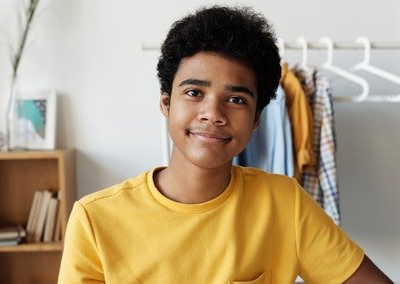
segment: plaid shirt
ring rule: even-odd
[[[332,93],[329,81],[314,69],[310,67],[300,67],[296,66],[293,71],[300,81],[309,100],[313,114],[313,148],[317,158],[317,164],[315,167],[311,166],[306,168],[303,174],[302,185],[308,192],[324,209],[336,224],[340,225],[340,212],[335,155],[336,153],[336,146],[334,128],[333,112]]]

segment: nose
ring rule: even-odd
[[[217,125],[225,125],[227,122],[227,117],[225,112],[224,107],[222,102],[216,99],[212,98],[207,98],[209,99],[204,100],[201,108],[198,115],[198,118],[201,122],[205,122]]]

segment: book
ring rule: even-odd
[[[54,240],[54,235],[56,224],[58,212],[58,206],[59,202],[57,197],[51,197],[48,208],[47,213],[44,230],[43,237],[43,242],[50,242]]]
[[[58,214],[57,216],[56,225],[55,229],[54,236],[53,240],[56,241],[60,241],[61,237],[61,214]]]
[[[27,223],[26,230],[28,232],[32,232],[33,230],[35,219],[35,215],[37,211],[37,207],[41,196],[41,192],[39,191],[35,191],[33,199],[31,206],[29,215]]]
[[[23,225],[6,225],[8,226],[4,226],[0,227],[0,241],[17,239],[21,239],[26,236],[26,232],[22,226]]]
[[[53,193],[49,190],[45,190],[44,192],[43,190],[43,195],[42,200],[40,204],[40,208],[38,208],[39,211],[37,212],[38,214],[36,221],[37,221],[35,225],[34,232],[34,236],[33,241],[36,242],[40,242],[42,239],[47,212],[49,205],[49,203]]]
[[[43,191],[36,191],[32,202],[30,213],[29,215],[26,229],[27,233],[27,238],[28,242],[33,242],[35,238],[35,232],[37,225],[39,213],[43,199]]]
[[[7,246],[11,246],[18,245],[21,240],[22,239],[8,239],[4,240],[0,240],[0,247]]]

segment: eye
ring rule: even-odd
[[[236,104],[244,104],[246,103],[245,100],[240,97],[234,96],[235,97],[231,97],[227,100],[230,102]]]
[[[186,91],[185,94],[191,97],[196,97],[200,96],[200,92],[197,90],[191,90],[193,89]]]

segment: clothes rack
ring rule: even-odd
[[[395,50],[400,49],[400,42],[371,42],[371,48],[379,50],[388,50],[393,49]],[[334,42],[334,49],[347,50],[362,50],[364,46],[353,42]],[[320,42],[314,41],[307,41],[307,48],[310,49],[321,50],[325,50],[326,46]],[[141,46],[143,51],[160,51],[160,45],[152,43],[145,43]],[[299,42],[295,41],[288,42],[284,42],[285,49],[292,50],[301,50],[302,48]]]
[[[362,88],[362,93],[356,95],[336,96],[332,97],[335,102],[390,102],[388,103],[400,102],[400,92],[396,94],[379,95],[371,95],[369,92],[369,85],[367,81],[360,76],[354,74],[349,71],[342,69],[337,66],[333,66],[332,61],[332,55],[334,50],[364,50],[365,54],[369,53],[370,50],[400,50],[400,42],[371,42],[365,37],[359,38],[352,42],[334,42],[328,37],[324,37],[325,43],[322,39],[318,41],[306,41],[304,37],[300,37],[295,41],[284,41],[279,38],[277,44],[281,51],[282,56],[285,50],[302,50],[303,54],[303,63],[304,63],[308,50],[328,50],[328,60],[322,66],[327,66],[329,71],[337,71],[336,73],[342,77],[350,81],[358,83]],[[368,60],[364,59],[363,70],[364,70],[384,79],[388,80],[400,86],[400,76],[388,72],[370,65]],[[160,45],[152,43],[145,43],[141,46],[143,51],[160,51]],[[327,46],[326,41],[331,42],[331,51]],[[353,67],[352,71],[356,71]]]
[[[333,47],[335,48],[333,49],[344,50],[363,50],[365,46],[352,42],[334,42]],[[391,49],[399,49],[400,51],[400,42],[371,42],[371,48],[379,50],[380,49],[388,50]],[[310,49],[320,50],[324,50],[327,49],[325,45],[319,42],[307,42],[307,48]],[[289,49],[298,50],[302,49],[302,47],[298,42],[294,41],[292,42],[284,42],[285,46],[284,45],[285,49]]]
[[[333,99],[336,102],[381,102],[396,103],[400,102],[400,93],[383,95],[384,94],[373,95],[369,94],[369,84],[365,79],[351,72],[362,70],[369,72],[377,76],[392,82],[400,86],[400,76],[370,65],[369,62],[370,50],[400,50],[400,42],[371,42],[366,38],[359,38],[352,42],[334,42],[328,37],[321,38],[319,41],[306,41],[304,37],[300,37],[295,41],[284,41],[279,38],[277,42],[281,55],[287,50],[297,50],[302,51],[303,59],[302,64],[306,64],[307,50],[319,50],[328,52],[328,58],[326,62],[322,64],[322,67],[327,65],[329,71],[338,71],[337,74],[354,82],[359,82],[363,89],[363,93],[356,96],[334,96]],[[356,65],[349,71],[340,68],[332,65],[332,55],[334,50],[355,50],[364,51],[364,61]],[[162,117],[162,130],[163,156],[165,164],[168,164],[171,150],[171,142],[168,133],[167,120]],[[145,43],[141,46],[143,51],[160,51],[160,44],[149,43]]]

